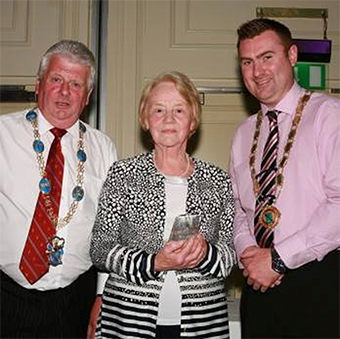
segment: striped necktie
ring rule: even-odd
[[[22,272],[31,285],[33,284],[48,272],[49,268],[46,248],[48,241],[55,235],[56,230],[47,212],[44,200],[44,193],[40,192],[33,217],[31,225],[19,266]],[[46,174],[51,186],[50,197],[52,210],[54,215],[58,215],[61,193],[64,165],[64,157],[61,150],[61,138],[66,132],[66,130],[56,128],[52,128],[51,131],[55,136],[50,149],[45,169]]]
[[[277,162],[279,139],[278,120],[277,122],[278,115],[278,111],[268,111],[267,114],[269,121],[269,134],[264,149],[261,164],[261,168],[258,178],[260,189],[256,202],[254,222],[254,231],[257,243],[260,247],[267,248],[272,246],[274,235],[274,229],[264,227],[259,220],[259,217],[264,207],[272,204],[275,199],[276,191]]]

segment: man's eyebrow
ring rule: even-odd
[[[256,56],[258,58],[260,58],[267,54],[274,54],[274,51],[270,50],[266,50],[268,51],[265,51]]]
[[[266,50],[268,51],[265,51],[255,56],[255,60],[256,59],[262,58],[264,55],[269,54],[274,54],[274,51],[270,50]],[[245,56],[243,57],[241,57],[240,60],[251,60],[254,58]]]

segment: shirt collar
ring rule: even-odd
[[[297,103],[299,99],[305,91],[303,88],[298,85],[296,81],[295,80],[293,85],[289,91],[281,101],[276,105],[274,109],[278,111],[284,113],[291,115],[294,115],[296,109]],[[263,114],[266,114],[268,111],[273,109],[261,103],[261,107]]]
[[[48,122],[44,116],[41,112],[39,108],[37,108],[36,111],[37,112],[39,131],[40,135],[43,135],[49,132],[49,130],[53,128],[54,126]],[[77,122],[67,129],[68,134],[72,135],[72,136],[77,138],[79,135],[79,120],[77,120]]]

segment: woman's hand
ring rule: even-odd
[[[199,234],[191,237],[185,241],[170,241],[160,250],[156,256],[155,263],[155,271],[164,271],[177,269],[178,270],[196,267],[205,257],[207,252],[207,244],[202,234],[200,232]]]

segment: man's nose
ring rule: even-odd
[[[255,76],[256,76],[260,75],[263,71],[263,67],[261,63],[259,62],[255,62],[253,65],[253,72]]]
[[[67,82],[63,82],[61,85],[61,91],[63,95],[67,95],[69,92],[70,87],[68,83]]]

